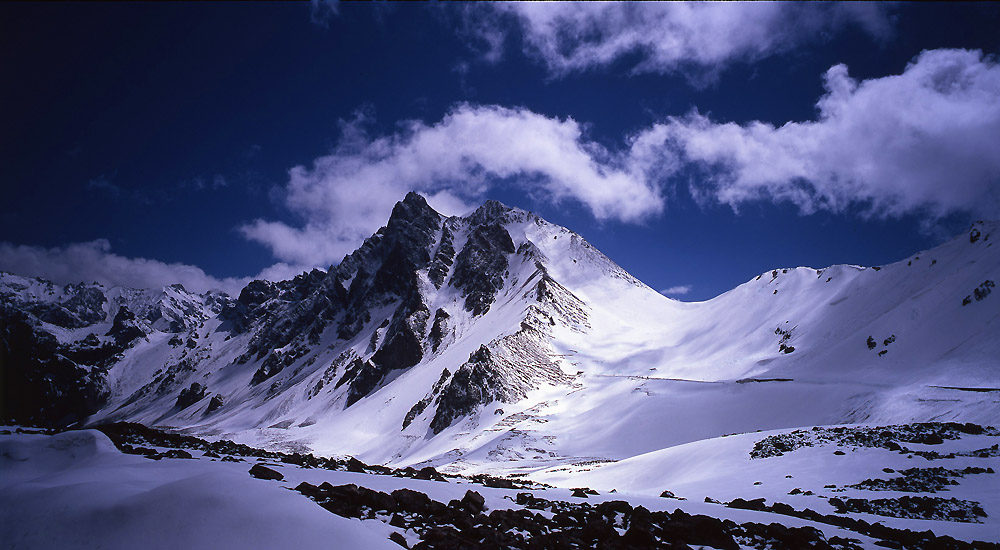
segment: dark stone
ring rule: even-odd
[[[249,471],[250,475],[259,479],[283,481],[284,475],[277,471],[259,464],[254,464]]]
[[[398,532],[392,532],[389,536],[389,540],[393,541],[404,548],[410,548],[404,536]]]
[[[392,491],[391,495],[399,507],[404,510],[415,513],[425,513],[431,509],[431,499],[424,493],[409,489],[404,488]]]
[[[180,409],[184,409],[200,401],[206,397],[208,387],[194,381],[189,388],[182,389],[177,398],[176,406]]]
[[[465,509],[471,513],[476,514],[483,512],[485,509],[485,499],[480,493],[470,490],[468,490],[462,499],[461,502]]]
[[[224,402],[224,398],[219,394],[212,395],[212,397],[206,409],[206,413],[211,413],[221,408]]]
[[[434,468],[430,466],[426,466],[417,471],[415,477],[418,479],[430,480],[439,481],[445,481],[445,478]]]
[[[760,511],[766,511],[765,499],[761,498],[749,500],[745,500],[741,498],[737,498],[725,504],[727,507],[741,509]]]
[[[984,299],[991,293],[993,288],[995,288],[995,282],[991,280],[986,280],[980,286],[973,290],[973,295],[976,301],[980,301]]]
[[[935,433],[931,433],[924,437],[920,443],[931,445],[937,445],[943,443],[943,439],[939,434]]]
[[[346,464],[346,468],[348,472],[363,473],[366,469],[366,465],[362,462],[354,457],[350,457]]]
[[[188,452],[184,450],[180,449],[169,449],[161,453],[159,453],[159,457],[162,458],[187,459],[193,459],[193,456]]]

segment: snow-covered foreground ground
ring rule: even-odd
[[[140,548],[155,549],[203,548],[224,549],[275,548],[399,548],[383,535],[358,522],[332,515],[299,495],[249,477],[246,464],[215,463],[204,460],[149,460],[140,456],[121,454],[104,434],[89,430],[63,433],[55,436],[24,434],[0,436],[0,546],[12,549]]]
[[[930,444],[901,443],[905,454],[877,446],[882,443],[852,436],[851,428],[827,429],[744,434],[696,442],[597,467],[558,468],[532,476],[557,488],[507,489],[485,487],[462,477],[436,481],[294,466],[274,459],[264,461],[249,457],[233,462],[204,456],[204,452],[188,448],[194,459],[152,459],[120,452],[104,433],[92,430],[66,432],[55,435],[9,433],[0,436],[0,541],[4,548],[215,548],[400,548],[387,537],[396,532],[411,546],[427,543],[417,529],[391,524],[390,514],[370,513],[371,519],[349,519],[333,514],[294,490],[300,483],[340,485],[353,484],[386,493],[407,487],[445,504],[473,490],[485,497],[485,512],[520,508],[518,493],[575,506],[620,500],[652,512],[680,510],[744,524],[780,524],[790,527],[813,526],[827,538],[855,539],[857,547],[877,548],[878,539],[823,523],[775,513],[727,507],[704,499],[766,498],[766,506],[783,501],[797,510],[810,508],[822,514],[835,514],[830,497],[876,499],[921,495],[975,502],[987,516],[972,518],[983,523],[893,518],[852,512],[844,516],[912,531],[931,531],[963,541],[1000,542],[1000,481],[993,471],[1000,469],[995,432],[972,434],[934,428],[946,436],[939,444],[931,435]],[[957,483],[935,493],[842,489],[870,478],[897,479],[905,469],[936,467],[953,470],[976,468],[984,472],[952,478]],[[251,464],[262,463],[285,476],[281,481],[257,479],[247,474]],[[584,498],[574,496],[571,488],[587,486],[597,490]],[[955,457],[929,460],[926,450]],[[673,491],[680,499],[659,497],[663,490]],[[905,433],[896,431],[894,440],[907,439]],[[737,537],[741,547],[757,547]],[[559,515],[539,511],[548,520]]]

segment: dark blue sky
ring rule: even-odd
[[[0,6],[0,102],[2,106],[0,240],[18,249],[0,269],[17,272],[32,252],[107,238],[113,255],[197,266],[213,277],[251,277],[278,260],[269,248],[247,238],[238,228],[259,218],[301,228],[310,214],[289,205],[286,189],[291,167],[310,164],[342,144],[344,123],[364,111],[369,136],[390,136],[400,131],[400,121],[418,120],[431,127],[462,104],[524,109],[550,119],[572,119],[584,127],[587,141],[615,152],[627,150],[629,137],[665,120],[696,111],[724,123],[814,121],[826,71],[842,62],[858,82],[900,74],[922,50],[963,47],[995,56],[1000,49],[1000,6],[993,4],[898,5],[882,10],[888,32],[876,33],[848,23],[821,30],[819,38],[799,39],[770,53],[711,64],[681,61],[674,69],[633,72],[646,54],[638,50],[586,69],[559,73],[531,50],[526,31],[507,17],[486,21],[507,34],[500,60],[485,60],[473,6],[438,4],[345,4],[319,24],[307,3],[161,3],[5,3]],[[774,267],[844,263],[876,265],[898,260],[961,230],[977,213],[956,207],[933,216],[918,208],[866,217],[864,197],[847,207],[804,214],[790,202],[769,197],[740,202],[738,212],[720,200],[693,201],[687,185],[707,173],[689,166],[672,172],[669,181],[649,182],[666,196],[662,213],[631,219],[596,219],[587,205],[572,198],[554,202],[508,177],[472,198],[498,198],[575,230],[654,289],[690,285],[686,300],[707,299]],[[60,261],[59,251],[49,251],[49,261]],[[996,190],[994,179],[977,185]]]

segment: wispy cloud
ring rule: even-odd
[[[817,101],[818,117],[814,121],[790,122],[778,127],[761,121],[742,124],[716,122],[697,112],[655,126],[635,137],[634,145],[659,154],[669,174],[688,166],[700,170],[690,185],[694,195],[705,201],[716,201],[736,207],[749,201],[764,200],[795,203],[805,214],[821,209],[840,213],[853,204],[872,216],[897,216],[914,212],[935,219],[960,210],[988,217],[1000,216],[1000,149],[996,146],[1000,130],[1000,65],[976,50],[935,50],[922,52],[901,74],[861,81],[851,78],[845,65],[832,66],[824,76],[826,94]]]
[[[330,19],[339,14],[339,0],[309,0],[310,8],[310,18],[312,23],[324,27],[328,27]]]
[[[667,73],[681,70],[691,73],[711,72],[731,62],[758,60],[809,42],[815,42],[846,26],[860,26],[873,36],[885,37],[892,31],[885,6],[850,4],[759,2],[742,3],[680,2],[654,3],[604,2],[564,2],[550,3],[514,2],[476,6],[465,11],[467,23],[462,27],[473,39],[471,43],[485,61],[498,61],[508,34],[501,32],[512,24],[518,28],[525,53],[539,60],[555,75],[606,68],[627,56],[636,60],[632,68],[634,72]]]
[[[121,187],[113,183],[106,177],[102,175],[96,178],[89,180],[86,185],[86,190],[106,193],[114,197],[117,197],[121,195],[122,191]]]
[[[685,295],[689,293],[692,289],[692,285],[679,285],[677,286],[673,286],[659,291],[662,295],[668,296]]]
[[[625,153],[615,153],[587,138],[582,127],[573,119],[550,118],[527,110],[488,106],[460,105],[433,126],[416,120],[401,124],[402,130],[393,135],[373,137],[366,134],[364,117],[343,124],[342,137],[333,152],[314,161],[311,167],[298,166],[291,170],[284,204],[305,221],[295,226],[282,222],[257,220],[241,228],[244,235],[271,248],[277,259],[295,264],[324,266],[337,262],[385,222],[395,202],[411,189],[423,193],[434,207],[449,215],[463,212],[482,199],[491,187],[500,184],[518,188],[530,196],[554,201],[573,200],[587,207],[596,218],[637,221],[660,212],[664,204],[657,188],[650,186]]]
[[[216,278],[206,274],[203,270],[195,266],[177,263],[166,263],[155,260],[140,258],[127,258],[113,253],[108,241],[101,239],[89,242],[71,244],[63,247],[48,248],[0,243],[0,270],[7,271],[18,275],[44,278],[61,284],[98,282],[111,286],[124,286],[138,288],[158,288],[181,282],[188,290],[200,293],[214,288],[236,295],[250,278]]]
[[[208,178],[202,176],[198,176],[186,181],[181,182],[180,187],[193,189],[199,191],[203,191],[208,190],[213,191],[222,189],[229,186],[229,181],[222,174],[217,174]]]

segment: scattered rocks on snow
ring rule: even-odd
[[[1000,436],[1000,431],[970,423],[951,423],[920,423],[875,427],[852,427],[842,426],[830,428],[815,427],[809,430],[797,430],[768,436],[756,443],[750,453],[752,459],[766,458],[783,454],[804,447],[808,447],[820,444],[837,444],[842,446],[875,448],[879,447],[901,452],[909,452],[931,459],[945,456],[932,451],[910,451],[900,446],[898,442],[921,444],[939,444],[946,440],[955,440],[966,434],[974,435],[986,433]],[[953,453],[952,457],[960,453]]]
[[[969,467],[961,470],[938,467],[931,468],[911,468],[897,472],[902,476],[889,479],[868,479],[846,487],[872,491],[892,491],[909,492],[932,493],[944,490],[949,486],[959,485],[954,479],[975,474],[994,474],[993,468]],[[895,473],[895,471],[887,468],[887,473]]]
[[[955,498],[947,499],[937,497],[915,496],[904,496],[897,499],[847,499],[831,498],[828,502],[836,508],[838,513],[852,512],[857,513],[866,513],[890,517],[944,521],[951,521],[975,523],[982,523],[979,518],[988,516],[979,503],[971,501],[961,500]]]

